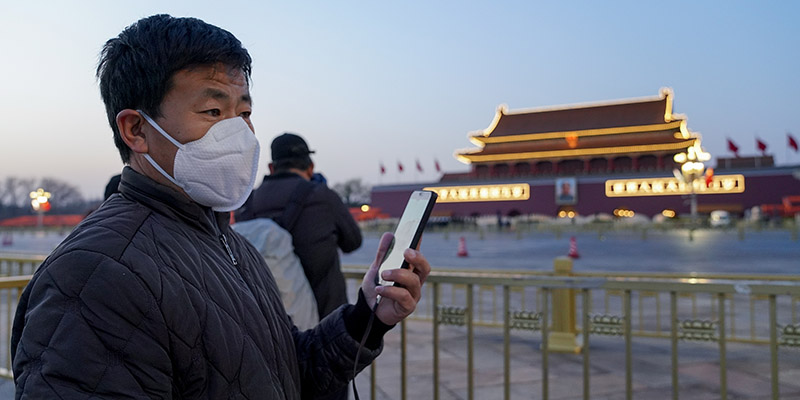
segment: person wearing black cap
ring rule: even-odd
[[[338,195],[326,185],[321,175],[314,173],[314,164],[310,157],[314,152],[300,136],[290,133],[284,133],[274,139],[271,145],[272,161],[269,165],[270,173],[236,213],[236,221],[244,221],[259,218],[271,218],[291,233],[294,247],[316,299],[320,320],[341,305],[347,303],[345,280],[341,271],[338,248],[347,253],[358,249],[362,242],[362,236],[359,228]]]

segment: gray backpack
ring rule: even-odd
[[[266,218],[259,218],[251,220],[239,222],[231,226],[235,231],[247,239],[263,256],[275,279],[286,311],[291,316],[294,323],[299,329],[304,330],[314,327],[319,321],[317,306],[313,292],[306,277],[301,263],[294,251],[291,234],[272,219]]]

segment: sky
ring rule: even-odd
[[[655,96],[663,86],[674,89],[674,112],[687,115],[689,130],[702,134],[704,147],[714,156],[728,156],[726,137],[738,144],[741,155],[754,155],[756,136],[765,142],[779,165],[800,164],[800,154],[786,151],[787,131],[800,140],[800,22],[800,2],[691,1],[655,2],[629,1],[409,1],[399,2],[313,1],[199,1],[75,2],[53,1],[3,1],[0,21],[0,180],[8,176],[37,178],[54,177],[76,185],[87,198],[100,198],[108,179],[123,168],[106,117],[94,74],[101,45],[140,18],[157,13],[197,17],[234,33],[253,56],[252,95],[254,99],[253,120],[262,149],[260,175],[267,173],[270,140],[285,131],[303,135],[315,152],[315,166],[332,184],[359,177],[369,184],[383,184],[437,181],[434,160],[447,172],[463,172],[470,168],[453,157],[455,150],[475,147],[467,140],[468,133],[488,127],[499,104],[507,104],[510,110]],[[425,172],[414,172],[417,158]],[[404,164],[405,173],[397,172],[397,162]],[[381,176],[380,163],[388,170]]]

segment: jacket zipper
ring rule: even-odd
[[[226,250],[230,258],[232,263],[234,266],[238,266],[238,262],[235,257],[228,243],[226,235],[223,233],[224,234],[220,234],[219,239],[222,244]]]

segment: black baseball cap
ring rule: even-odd
[[[309,150],[308,146],[304,139],[295,134],[289,133],[285,133],[273,139],[271,146],[271,153],[273,161],[288,159],[297,159],[310,158],[309,155],[315,153],[315,151]]]

